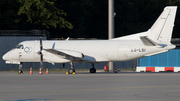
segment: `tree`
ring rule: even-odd
[[[59,28],[66,28],[71,29],[73,28],[72,24],[65,19],[66,15],[68,14],[64,12],[64,11],[57,8],[54,4],[55,0],[1,0],[0,3],[0,25],[0,29],[3,30],[8,30],[17,29],[21,30],[21,29],[25,30],[38,29],[47,29],[51,26],[55,27],[56,29],[59,25]]]
[[[0,29],[3,30],[14,29],[23,30],[27,30],[38,29],[47,30],[51,33],[51,37],[72,37],[76,38],[81,37],[90,38],[94,37],[95,38],[108,39],[108,0],[0,0]],[[130,34],[139,32],[146,31],[151,27],[162,11],[164,7],[169,6],[180,6],[180,0],[115,0],[115,10],[116,14],[115,19],[115,36],[118,37]],[[178,9],[177,11],[174,30],[173,33],[173,37],[180,37],[179,31],[180,27],[180,10]]]
[[[70,29],[74,28],[73,27],[71,23],[65,20],[66,19],[62,17],[64,17],[68,14],[54,6],[54,0],[18,0],[21,6],[18,12],[16,13],[20,16],[22,16],[25,18],[23,19],[18,19],[17,22],[21,21],[25,21],[24,20],[30,23],[31,24],[37,25],[41,25],[46,27],[49,28],[49,26],[52,26],[56,28],[59,24],[60,28],[64,28],[66,27]]]

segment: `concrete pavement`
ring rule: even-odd
[[[31,76],[28,71],[23,74],[17,74],[13,71],[6,71],[4,72],[0,72],[0,100],[3,101],[72,101],[70,100],[79,101],[105,101],[103,100],[110,101],[179,101],[180,97],[180,73],[145,73],[125,72],[121,72],[116,74],[114,73],[105,73],[101,72],[94,74],[90,74],[87,72],[80,72],[74,75],[68,74],[68,75],[63,72],[50,72],[50,74],[46,74],[43,71],[43,75],[39,75],[37,70]]]

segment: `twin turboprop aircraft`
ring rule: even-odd
[[[97,71],[94,67],[94,63],[105,62],[107,62],[112,61],[110,62],[119,61],[126,61],[148,56],[154,55],[169,51],[171,49],[173,49],[177,46],[170,44],[172,34],[177,7],[175,6],[167,6],[159,17],[153,25],[148,31],[131,35],[126,36],[112,39],[110,40],[69,40],[57,41],[53,40],[51,41],[47,40],[33,41],[24,41],[20,43],[14,48],[8,52],[3,56],[3,58],[6,62],[7,63],[15,63],[20,64],[20,67],[18,72],[20,73],[22,72],[21,68],[23,62],[41,62],[41,67],[43,63],[44,62],[48,62],[53,64],[56,63],[71,63],[71,68],[67,71],[71,74],[75,71],[73,67],[73,63],[92,63],[92,68],[90,69],[90,73],[94,73]]]

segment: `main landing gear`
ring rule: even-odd
[[[68,70],[68,74],[72,74],[76,72],[75,71],[73,67],[73,62],[69,63],[71,64],[71,68]]]
[[[92,62],[92,68],[90,69],[90,73],[96,73],[96,69],[94,68],[94,64]]]
[[[22,62],[20,62],[18,72],[17,70],[17,74],[23,74],[22,67]]]
[[[68,70],[67,74],[76,74],[75,71],[74,67],[73,66],[73,62],[69,63],[71,64],[71,68]],[[90,69],[90,73],[96,73],[96,69],[94,67],[94,63],[92,63],[92,68]]]

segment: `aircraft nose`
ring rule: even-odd
[[[2,58],[4,59],[2,60],[7,60],[7,54],[4,54]]]

